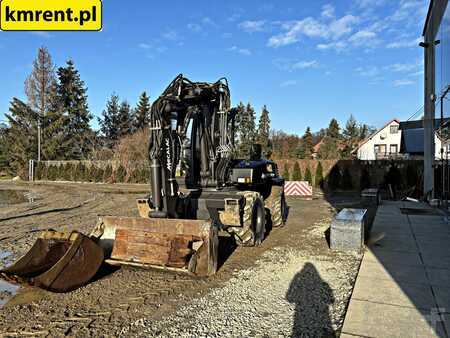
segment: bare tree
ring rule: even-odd
[[[31,73],[25,82],[25,90],[28,100],[28,105],[39,114],[40,118],[42,119],[50,109],[55,92],[55,84],[56,80],[55,73],[55,68],[50,55],[46,47],[40,47],[38,50],[38,54],[36,58],[33,62],[33,68]]]

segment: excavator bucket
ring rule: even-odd
[[[98,224],[91,234],[105,250],[106,262],[112,265],[129,265],[143,267],[151,267],[185,272],[200,276],[209,276],[215,273],[217,269],[218,245],[218,229],[208,221],[201,220],[122,217],[105,216],[100,218]]]
[[[9,277],[18,277],[33,285],[55,292],[65,292],[73,290],[86,284],[96,273],[100,267],[104,259],[103,249],[88,237],[78,232],[66,233],[57,232],[52,230],[47,230],[42,233],[29,251],[14,264],[0,272]]]

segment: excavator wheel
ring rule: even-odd
[[[265,200],[266,206],[270,212],[271,221],[272,223],[272,227],[279,227],[285,225],[286,202],[283,187],[279,186],[272,186],[271,195]]]
[[[261,196],[258,192],[250,191],[245,191],[238,193],[244,196],[245,200],[245,204],[242,213],[242,227],[233,227],[230,229],[238,245],[243,246],[257,246],[261,244],[264,238],[265,232],[265,213],[264,202]]]

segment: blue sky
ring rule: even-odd
[[[229,79],[233,104],[250,101],[259,112],[265,103],[270,111],[273,128],[301,134],[309,125],[314,131],[326,126],[333,116],[343,125],[351,113],[360,121],[379,127],[394,116],[405,120],[423,104],[423,51],[418,46],[428,6],[428,0],[414,0],[266,1],[262,0],[230,1],[201,0],[193,1],[174,0],[169,2],[140,0],[125,2],[103,0],[103,28],[102,32],[0,32],[0,121],[8,108],[10,99],[14,96],[24,98],[23,83],[30,71],[39,46],[46,45],[58,67],[68,58],[72,58],[88,88],[89,104],[92,113],[99,117],[109,96],[114,92],[134,105],[140,93],[145,89],[153,100],[177,74],[181,73],[195,81],[214,81],[223,76]]]

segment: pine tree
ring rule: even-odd
[[[288,165],[289,164],[285,163],[284,168],[283,175],[282,175],[285,180],[288,181],[290,180],[290,177]]]
[[[342,151],[342,157],[344,158],[348,158],[351,156],[351,152],[354,150],[358,143],[360,131],[356,120],[353,116],[354,115],[350,115],[349,119],[347,120],[345,129],[344,129],[343,133],[345,140],[345,146],[343,150]]]
[[[253,107],[248,103],[244,110],[241,113],[239,119],[239,156],[245,158],[249,158],[250,154],[251,147],[254,142],[255,138],[255,113]]]
[[[295,181],[301,181],[302,179],[301,170],[298,162],[295,162],[293,169],[292,180]]]
[[[258,129],[257,141],[262,147],[262,152],[264,157],[269,159],[272,153],[272,145],[270,141],[269,135],[270,131],[270,123],[269,112],[265,104],[262,109],[261,115],[259,120]]]
[[[340,128],[338,123],[336,119],[332,118],[330,122],[329,126],[327,130],[327,136],[334,139],[340,139]]]
[[[88,108],[87,97],[87,90],[84,83],[81,79],[78,70],[75,68],[72,60],[68,60],[65,67],[60,67],[57,72],[59,81],[57,89],[57,93],[63,110],[67,116],[67,123],[66,134],[68,138],[68,154],[71,159],[86,159],[88,154],[91,150],[93,145],[91,143],[92,131],[90,127],[90,122],[92,118]]]
[[[62,105],[57,94],[57,83],[55,83],[52,89],[53,93],[50,103],[49,109],[43,119],[42,126],[42,157],[46,160],[62,160],[66,158],[66,154],[68,151],[69,144],[66,132],[68,119],[64,114]]]
[[[7,142],[8,138],[8,128],[6,124],[0,123],[0,174],[5,170],[7,170],[9,165],[8,154]]]
[[[144,91],[140,96],[139,101],[135,109],[134,108],[133,121],[133,131],[138,131],[147,127],[149,122],[150,116],[150,112],[151,106],[149,98],[146,92]]]
[[[9,112],[5,116],[9,125],[7,143],[6,145],[9,162],[12,168],[16,173],[20,174],[23,169],[27,166],[28,160],[37,158],[37,123],[39,114],[32,109],[25,103],[17,98],[13,98],[10,105]]]
[[[121,102],[121,104],[119,108],[118,117],[118,137],[121,138],[132,133],[132,114],[131,109],[129,104],[126,100]]]
[[[341,154],[338,150],[338,143],[341,137],[340,132],[340,128],[337,120],[333,118],[330,122],[329,126],[327,130],[326,135],[323,139],[323,141],[320,147],[318,155],[320,159],[339,159]]]
[[[323,170],[321,162],[319,161],[316,168],[315,179],[314,179],[316,188],[317,187],[323,187]]]
[[[312,176],[311,171],[309,167],[310,166],[307,166],[305,172],[304,180],[308,182],[309,182],[310,185],[312,185]]]
[[[118,130],[119,122],[119,98],[116,94],[112,94],[108,100],[106,104],[106,110],[103,110],[101,118],[98,118],[98,122],[100,126],[100,130],[104,145],[111,148],[115,143],[118,139],[119,135],[119,128]]]
[[[313,138],[313,136],[311,132],[310,127],[307,127],[305,133],[302,138],[302,142],[303,158],[305,158],[310,159],[314,151]]]

